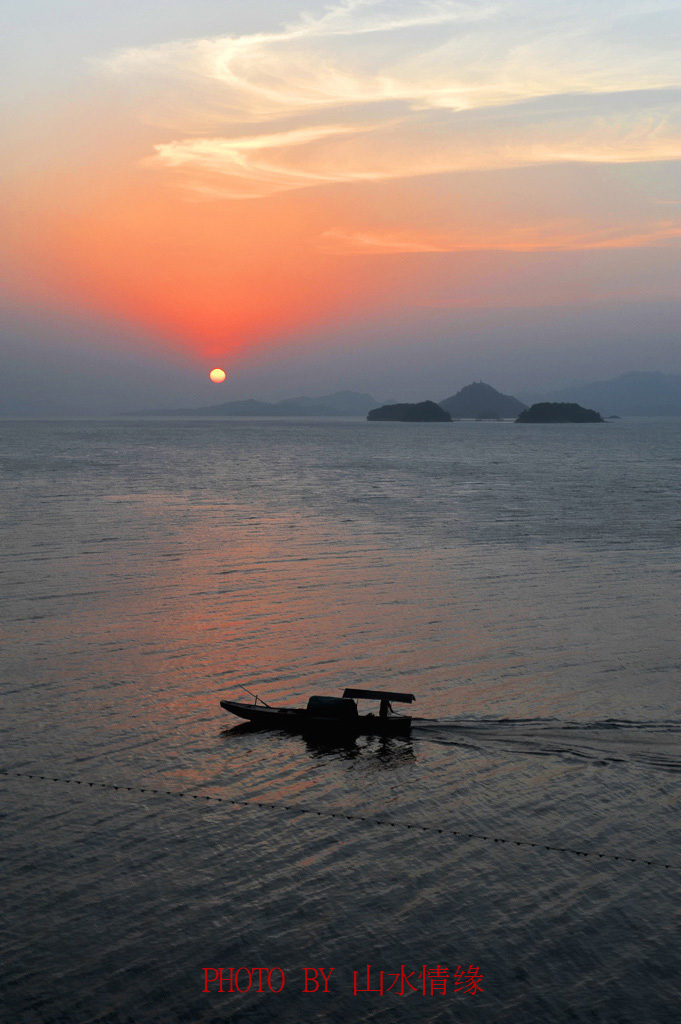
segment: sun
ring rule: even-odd
[[[209,376],[211,380],[216,383],[224,382],[227,376],[226,372],[220,368],[215,368],[210,371]]]

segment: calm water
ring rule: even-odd
[[[655,1024],[679,1020],[679,925],[681,750],[678,607],[681,528],[681,421],[625,420],[603,426],[431,425],[282,421],[0,422],[3,511],[3,768],[14,775],[2,777],[6,860],[3,1001],[6,1024],[200,1024],[208,1022],[464,1022]],[[417,724],[409,740],[369,738],[338,747],[240,728],[219,709],[220,697],[239,694],[242,682],[271,702],[294,703],[353,684],[413,691],[417,714],[438,722]],[[366,977],[366,964],[388,973],[478,966],[484,992],[410,993],[353,993],[353,970]],[[283,967],[287,979],[282,993],[203,993],[203,967]],[[301,992],[305,966],[335,968],[328,995]],[[546,845],[592,853],[587,857],[545,849]],[[27,779],[29,773],[73,782]]]

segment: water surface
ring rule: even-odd
[[[12,1024],[204,1024],[215,1021],[358,1021],[669,1022],[678,1020],[679,798],[681,787],[678,612],[681,424],[673,420],[624,420],[603,425],[371,424],[358,421],[196,421],[0,423],[3,488],[3,750],[6,846],[8,852],[5,1017]],[[242,728],[218,708],[243,683],[272,703],[295,703],[354,684],[415,692],[415,714],[438,721],[417,724],[409,740],[366,738],[338,746]],[[353,973],[385,970],[479,966],[483,993],[353,995]],[[281,994],[203,994],[203,966],[283,966],[288,980]],[[329,995],[301,993],[302,967],[336,968]]]

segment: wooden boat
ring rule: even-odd
[[[305,708],[272,707],[256,695],[254,703],[250,704],[227,700],[219,701],[223,709],[262,728],[281,729],[293,732],[331,731],[352,734],[406,735],[411,729],[412,717],[393,711],[391,704],[396,703],[412,703],[415,699],[413,694],[385,691],[345,688],[342,697],[320,696],[311,696]],[[357,704],[358,700],[380,701],[378,714],[372,713],[360,714]]]

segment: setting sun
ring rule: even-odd
[[[223,369],[219,368],[215,368],[210,371],[209,376],[211,380],[216,383],[220,383],[225,381],[227,375]]]

